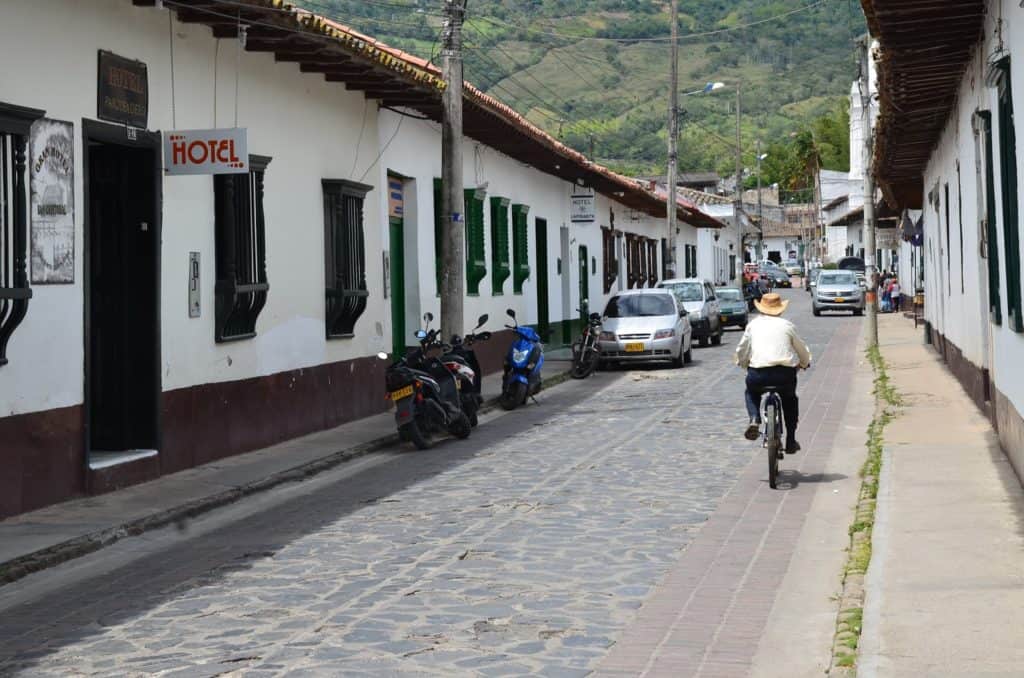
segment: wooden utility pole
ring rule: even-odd
[[[667,279],[676,278],[676,254],[677,204],[676,191],[678,164],[679,107],[678,101],[678,0],[672,0],[671,5],[670,99],[669,104],[668,139],[667,198],[666,204],[667,216],[666,220],[667,236],[664,265]]]
[[[742,184],[742,157],[741,134],[741,84],[738,80],[736,86],[735,121],[735,132],[736,136],[735,151],[735,179],[734,214],[737,224],[741,224],[741,219],[740,215],[742,204],[743,187]],[[756,258],[760,260],[760,235],[756,251],[757,255]],[[757,229],[761,230],[761,225],[759,221]]]
[[[444,0],[444,17],[442,37],[442,74],[447,85],[443,94],[442,151],[442,268],[440,298],[441,331],[443,340],[464,332],[463,314],[465,256],[464,249],[466,220],[463,187],[463,165],[462,146],[463,124],[463,68],[461,30],[465,14],[465,0]]]
[[[864,210],[865,276],[867,284],[866,297],[867,329],[867,348],[878,347],[877,298],[877,270],[875,261],[876,247],[874,201],[875,187],[872,169],[873,159],[873,123],[871,113],[870,70],[870,55],[871,43],[870,38],[864,38],[864,49],[861,60],[860,95],[861,93],[864,137]]]

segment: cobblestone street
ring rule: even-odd
[[[396,451],[377,454],[299,492],[272,507],[254,502],[251,513],[204,533],[182,532],[161,548],[141,548],[147,537],[132,538],[82,561],[104,559],[85,581],[66,583],[59,567],[0,589],[0,600],[31,587],[43,592],[0,610],[0,675],[224,675],[499,675],[582,676],[597,671],[613,675],[635,675],[658,665],[652,649],[665,642],[651,628],[693,639],[694,655],[675,675],[723,675],[750,662],[817,484],[829,481],[820,468],[843,414],[861,320],[844,316],[811,317],[808,294],[793,289],[789,313],[815,353],[814,368],[801,379],[803,453],[786,459],[781,490],[769,490],[762,448],[743,439],[742,372],[731,363],[739,332],[729,331],[722,346],[694,350],[694,363],[682,369],[658,368],[604,372],[541,394],[536,405],[485,421],[467,441],[446,441],[428,452]],[[651,647],[642,654],[628,651],[646,641]]]

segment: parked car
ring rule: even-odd
[[[792,288],[792,283],[789,274],[780,268],[776,268],[772,269],[768,269],[762,274],[771,280],[776,288]]]
[[[855,272],[848,270],[824,270],[819,273],[812,303],[812,311],[815,316],[820,316],[823,311],[852,311],[854,315],[863,315],[865,307],[865,295],[858,282]]]
[[[695,278],[662,281],[657,287],[671,290],[680,304],[688,312],[694,338],[698,340],[700,347],[706,347],[709,342],[714,345],[720,345],[723,332],[720,316],[719,304],[712,285],[709,281]]]
[[[723,327],[737,326],[744,330],[748,321],[748,304],[743,291],[737,288],[716,288],[715,293],[719,303],[721,323]]]
[[[839,261],[837,268],[840,270],[846,270],[859,272],[863,275],[866,271],[866,266],[864,260],[859,257],[845,257]]]
[[[605,308],[599,342],[601,364],[629,362],[670,361],[676,368],[692,361],[691,351],[693,334],[687,312],[676,296],[665,290],[649,288],[623,291],[612,297]]]
[[[816,280],[818,275],[824,269],[818,268],[811,268],[804,280],[804,286],[807,291],[813,295],[815,288],[817,284]]]
[[[790,276],[802,276],[804,273],[804,268],[797,260],[791,260],[786,262],[783,268]]]

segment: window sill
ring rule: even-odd
[[[346,334],[327,334],[325,338],[329,341],[331,340],[344,339],[351,339],[355,338],[355,333],[348,333]]]

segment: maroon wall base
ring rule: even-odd
[[[950,341],[943,335],[933,328],[932,333],[932,339],[935,350],[942,356],[950,370],[980,410],[995,424],[996,420],[994,409],[991,405],[991,391],[990,376],[988,371],[976,365],[966,358],[960,348]]]
[[[384,411],[390,403],[385,399],[384,375],[388,363],[373,357],[322,365],[233,382],[208,384],[163,393],[161,473],[171,473],[225,457],[257,449]]]
[[[85,461],[82,406],[74,406],[41,412],[0,418],[0,465],[0,518],[29,511],[84,493]]]

